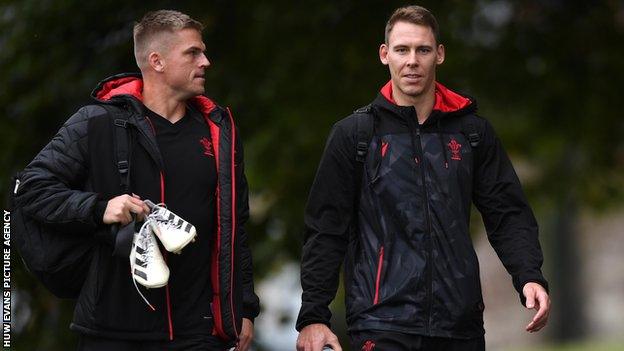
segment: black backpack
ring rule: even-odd
[[[88,235],[65,232],[59,227],[42,223],[36,220],[26,213],[23,208],[25,204],[20,203],[18,195],[21,175],[21,171],[13,177],[12,185],[9,198],[9,210],[11,214],[11,231],[13,235],[13,246],[17,248],[25,266],[49,291],[59,298],[77,298],[86,279],[89,269],[95,245],[94,235]],[[129,171],[129,149],[131,133],[128,134],[125,114],[120,113],[119,109],[108,105],[99,105],[104,107],[112,117],[115,125],[115,146],[120,177],[120,185],[124,192],[128,193]],[[115,235],[118,228],[113,228],[110,235]]]

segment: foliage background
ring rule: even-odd
[[[212,65],[207,74],[207,94],[223,105],[232,106],[245,143],[248,176],[252,193],[252,219],[249,226],[257,279],[300,257],[303,207],[330,126],[356,108],[368,103],[388,78],[387,69],[378,62],[377,49],[383,38],[385,21],[394,8],[406,4],[401,1],[355,1],[349,0],[309,2],[273,1],[156,1],[1,0],[0,13],[0,188],[6,197],[11,174],[22,168],[50,139],[67,117],[89,100],[89,91],[103,78],[120,72],[137,71],[132,55],[131,25],[150,9],[173,8],[190,14],[205,24],[204,38]],[[546,219],[542,225],[542,241],[546,249],[547,267],[557,302],[549,335],[555,341],[584,337],[582,300],[579,296],[581,282],[574,275],[574,258],[579,255],[575,229],[578,212],[588,209],[594,212],[620,207],[624,189],[624,121],[621,110],[622,93],[620,88],[624,78],[624,1],[618,0],[571,2],[561,0],[533,1],[482,0],[476,1],[421,1],[438,17],[448,58],[438,71],[439,80],[447,86],[477,97],[481,114],[491,120],[521,171],[526,190],[540,218]],[[13,288],[21,293],[14,303],[14,314],[29,317],[14,323],[13,345],[16,350],[63,350],[73,348],[75,336],[68,331],[72,302],[54,299],[25,272],[15,253],[13,257]]]

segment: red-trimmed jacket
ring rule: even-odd
[[[107,79],[100,83],[92,93],[97,103],[83,107],[70,118],[27,167],[22,176],[20,196],[27,205],[25,211],[50,224],[71,226],[72,231],[95,236],[97,241],[88,275],[77,302],[71,329],[90,335],[113,338],[149,340],[172,338],[177,331],[171,321],[171,307],[167,297],[168,289],[149,289],[145,295],[156,306],[156,311],[151,311],[136,293],[130,274],[128,261],[112,256],[113,247],[110,243],[110,228],[101,222],[108,199],[122,194],[114,147],[115,129],[112,117],[100,104],[114,104],[126,115],[129,127],[135,141],[132,145],[130,189],[139,189],[143,197],[165,202],[163,164],[154,135],[145,117],[141,94],[143,82],[139,74],[121,74]],[[217,231],[212,253],[211,280],[213,291],[212,307],[214,322],[213,334],[227,341],[237,340],[243,317],[253,319],[259,314],[259,301],[254,292],[252,276],[252,261],[244,226],[248,216],[248,188],[244,173],[242,145],[231,114],[204,96],[197,96],[188,101],[200,111],[209,128],[214,146],[218,174],[217,197]]]
[[[369,115],[373,120],[372,137],[364,147],[367,151],[363,164],[356,162],[356,151],[361,150],[358,124],[363,113],[356,113],[336,123],[330,134],[311,189],[305,213],[305,234],[301,268],[302,304],[297,323],[298,330],[312,323],[329,323],[331,315],[328,305],[334,297],[338,284],[340,264],[345,263],[344,281],[347,325],[350,331],[380,330],[434,337],[466,339],[483,336],[483,303],[477,257],[473,248],[469,229],[471,207],[473,202],[482,215],[489,240],[508,271],[519,295],[527,282],[536,282],[547,288],[541,269],[543,258],[538,238],[538,226],[512,165],[491,124],[476,114],[476,101],[436,83],[435,104],[427,120],[419,125],[414,106],[399,106],[392,99],[391,84],[387,83],[370,106]],[[474,146],[469,138],[471,124],[481,141]],[[357,167],[361,167],[361,180],[356,177]]]

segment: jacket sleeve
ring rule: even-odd
[[[548,291],[548,285],[540,270],[544,259],[538,238],[538,226],[533,213],[523,192],[521,185],[509,158],[489,122],[482,120],[485,125],[481,144],[477,148],[476,155],[473,201],[481,213],[487,233],[488,239],[507,270],[512,277],[513,285],[518,292],[523,306],[526,301],[522,293],[522,289],[527,282],[537,282]]]
[[[241,260],[240,264],[242,276],[243,292],[242,291],[243,303],[243,309],[242,316],[253,321],[258,315],[260,311],[259,300],[258,296],[254,293],[252,255],[248,243],[247,235],[244,226],[249,217],[248,194],[248,185],[244,170],[244,165],[243,148],[239,138],[237,138],[236,146],[237,150],[236,155],[237,202],[238,234],[239,245],[241,252],[240,256]]]
[[[88,171],[87,148],[87,136],[89,107],[84,107],[69,118],[53,138],[28,165],[20,176],[20,184],[16,200],[22,205],[26,214],[43,223],[53,225],[61,225],[65,228],[78,230],[92,229],[101,222],[106,202],[99,200],[96,193],[79,190],[83,188]]]
[[[348,241],[348,232],[353,212],[355,181],[354,167],[355,143],[353,133],[349,134],[343,120],[334,126],[328,138],[309,196],[305,211],[304,220],[305,224],[304,241],[301,265],[302,304],[296,325],[298,331],[310,324],[319,323],[330,325],[331,313],[328,306],[334,298],[338,287],[340,267],[343,261]]]

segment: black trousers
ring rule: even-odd
[[[233,345],[229,346],[213,336],[198,336],[180,337],[176,338],[172,341],[144,341],[120,340],[94,337],[80,334],[79,339],[77,351],[183,351],[222,351],[229,350]]]
[[[485,351],[485,341],[483,336],[475,339],[455,339],[421,336],[385,331],[366,331],[364,332],[353,332],[349,334],[352,351]]]

